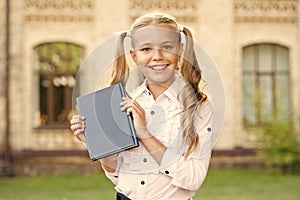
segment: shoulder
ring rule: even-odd
[[[202,103],[196,112],[194,116],[194,127],[197,133],[202,136],[207,133],[207,131],[211,130],[212,125],[213,121],[212,116],[213,116],[212,111],[213,113],[213,107],[211,101],[207,99]]]
[[[210,100],[208,99],[206,99],[198,108],[196,112],[196,115],[194,116],[201,118],[199,119],[207,118],[212,116],[213,108],[213,106]]]

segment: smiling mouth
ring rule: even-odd
[[[164,65],[159,65],[147,66],[153,70],[157,70],[158,71],[166,69],[168,66],[168,64]]]

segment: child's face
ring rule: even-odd
[[[134,35],[133,42],[134,50],[131,51],[131,55],[137,66],[141,67],[142,71],[146,77],[148,82],[156,83],[160,84],[169,85],[175,80],[175,70],[177,66],[182,50],[182,46],[179,42],[179,36],[178,32],[173,29],[170,25],[164,24],[158,25],[152,25],[142,28],[138,29],[134,31]]]

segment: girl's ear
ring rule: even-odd
[[[130,54],[134,62],[138,65],[138,61],[137,56],[134,50],[130,50]]]

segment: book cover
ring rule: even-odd
[[[86,124],[85,133],[87,148],[90,158],[90,159],[94,161],[138,146],[138,142],[133,124],[133,120],[131,116],[126,113],[121,111],[120,103],[126,94],[122,82],[86,95],[81,96],[76,99],[78,107],[79,113],[86,118]]]

